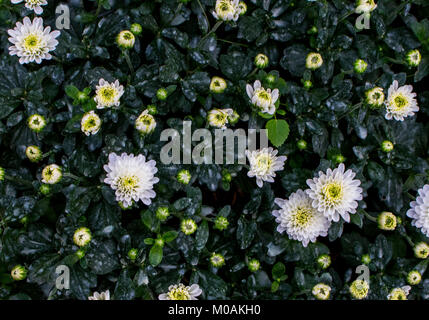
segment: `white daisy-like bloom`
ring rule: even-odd
[[[110,292],[111,291],[107,290],[104,292],[99,292],[101,293],[95,292],[94,291],[93,296],[88,297],[88,300],[110,300]]]
[[[108,158],[109,160],[108,164],[104,166],[104,170],[107,172],[107,176],[104,180],[105,183],[110,185],[113,190],[115,190],[116,200],[123,203],[126,208],[131,205],[133,201],[137,201],[141,200],[145,205],[151,205],[151,198],[155,198],[156,194],[153,189],[154,184],[159,183],[159,178],[155,177],[155,173],[158,171],[156,167],[156,161],[152,160],[146,161],[145,156],[141,155],[135,156],[132,154],[129,155],[124,153],[120,156],[114,153],[110,153]]]
[[[37,14],[41,14],[43,13],[43,9],[44,8],[40,7],[48,4],[47,0],[15,0],[11,0],[11,3],[14,4],[18,4],[23,2],[24,1],[25,1],[25,7],[30,10],[35,10],[33,11]]]
[[[62,177],[62,172],[61,167],[55,164],[53,164],[46,166],[42,171],[42,182],[48,184],[55,184],[61,181]]]
[[[90,242],[92,238],[91,232],[88,228],[84,227],[80,227],[82,228],[77,229],[74,234],[73,237],[73,241],[77,246],[81,247],[85,246],[90,243]]]
[[[272,92],[271,89],[265,89],[261,86],[261,82],[257,79],[254,83],[253,87],[248,83],[246,87],[246,91],[250,99],[251,103],[259,108],[262,113],[274,114],[276,109],[275,104],[279,97],[279,90],[275,88]]]
[[[313,296],[319,300],[328,300],[330,296],[331,288],[330,286],[323,283],[319,283],[313,287],[312,292]]]
[[[92,110],[84,114],[84,115],[81,120],[81,129],[83,133],[88,136],[91,135],[95,135],[100,130],[101,126],[101,120],[99,116]]]
[[[376,87],[366,91],[365,96],[366,94],[366,102],[372,107],[378,107],[382,105],[384,103],[385,97],[383,90],[381,87]]]
[[[301,241],[303,245],[306,248],[309,242],[315,242],[318,236],[326,236],[331,223],[322,213],[312,206],[312,199],[303,191],[300,189],[296,192],[291,194],[288,200],[276,198],[274,202],[281,208],[279,210],[275,210],[271,213],[276,217],[276,221],[279,225],[277,227],[277,231],[281,233],[286,232],[290,239]]]
[[[123,30],[117,35],[116,40],[117,43],[119,47],[126,49],[129,49],[133,47],[135,43],[135,37],[133,33],[131,31],[127,30]]]
[[[215,7],[215,11],[212,12],[213,16],[218,20],[229,21],[237,21],[240,15],[241,11],[241,9],[239,5],[239,0],[217,0],[216,3]]]
[[[356,10],[355,8],[355,12],[359,14],[362,13],[369,13],[376,9],[377,8],[377,4],[373,1],[375,0],[358,0]]]
[[[40,64],[43,59],[49,60],[53,57],[49,52],[54,50],[58,44],[57,38],[61,32],[56,30],[51,32],[51,26],[43,27],[43,18],[34,18],[32,22],[28,17],[24,17],[23,23],[17,22],[14,29],[9,29],[7,33],[11,36],[8,39],[13,45],[9,47],[9,55],[16,55],[20,58],[19,61],[22,64],[33,62]]]
[[[96,88],[96,95],[94,99],[97,104],[97,108],[100,109],[108,108],[114,106],[120,106],[120,99],[124,92],[124,87],[120,84],[118,80],[112,83],[107,82],[103,79],[99,79],[99,84]]]
[[[416,93],[413,93],[413,87],[410,85],[406,85],[399,88],[398,81],[395,80],[389,88],[388,91],[388,97],[386,101],[385,100],[386,110],[385,119],[390,120],[393,118],[398,121],[403,121],[406,117],[415,115],[414,114],[419,111],[419,109],[416,98]]]
[[[321,55],[322,54],[311,52],[313,53],[309,53],[306,58],[306,68],[310,69],[311,70],[315,70],[319,68],[323,65],[323,59]]]
[[[152,133],[155,129],[156,127],[156,123],[155,118],[151,115],[149,113],[149,109],[145,109],[139,116],[136,120],[135,123],[135,128],[142,134],[148,134]]]
[[[390,293],[388,294],[387,298],[390,300],[407,300],[407,297],[411,289],[411,287],[407,285],[407,286],[400,287],[392,289]]]
[[[336,222],[340,220],[340,215],[346,222],[350,222],[350,214],[354,214],[358,206],[358,202],[356,201],[362,200],[362,188],[359,187],[361,181],[357,179],[353,179],[356,174],[350,169],[345,172],[345,167],[342,162],[337,169],[332,170],[329,168],[326,173],[326,174],[321,171],[319,172],[319,176],[312,179],[307,179],[307,185],[311,188],[306,190],[306,192],[312,200],[312,206],[325,215],[330,220]]]
[[[410,208],[407,212],[407,216],[413,219],[411,223],[414,226],[420,229],[423,234],[429,237],[429,183],[418,190],[418,195],[415,201],[410,202]]]
[[[158,297],[159,300],[199,300],[195,297],[198,297],[202,292],[202,291],[198,284],[194,284],[190,286],[185,286],[185,285],[181,283],[177,285],[173,285],[169,286],[168,291],[167,293],[160,294]]]
[[[246,150],[246,155],[248,159],[250,164],[250,168],[247,174],[249,178],[250,177],[256,177],[256,182],[259,188],[263,187],[263,181],[270,182],[274,182],[274,177],[276,176],[275,171],[280,171],[284,169],[284,163],[288,157],[282,156],[277,157],[278,150],[274,150],[274,149],[270,147],[259,150],[252,151]]]
[[[234,116],[234,110],[229,108],[227,109],[219,109],[215,108],[215,109],[210,110],[207,117],[207,120],[210,126],[222,129],[226,129],[226,125],[229,123],[229,119]]]

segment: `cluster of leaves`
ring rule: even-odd
[[[410,222],[405,213],[416,190],[428,182],[429,163],[428,140],[429,92],[423,82],[429,71],[429,9],[427,0],[379,0],[377,9],[371,14],[371,29],[358,31],[355,27],[354,1],[260,0],[245,1],[249,10],[233,24],[224,23],[214,32],[210,32],[216,22],[211,14],[215,0],[176,1],[105,0],[101,1],[70,1],[71,28],[62,30],[54,60],[38,65],[20,65],[17,58],[8,55],[7,31],[30,12],[22,6],[0,1],[1,46],[0,51],[0,167],[5,168],[7,178],[0,183],[0,299],[86,299],[95,291],[109,290],[115,299],[155,299],[173,283],[198,283],[206,299],[313,299],[311,288],[319,282],[330,284],[334,299],[349,299],[348,284],[356,278],[355,270],[364,254],[370,255],[371,287],[369,299],[385,299],[391,289],[405,284],[407,272],[417,269],[423,274],[423,281],[413,288],[409,298],[425,299],[429,298],[429,279],[425,270],[428,263],[414,257],[411,242],[428,241]],[[205,126],[207,112],[214,107],[235,109],[242,117],[235,127],[269,129],[272,144],[288,157],[284,170],[277,175],[275,183],[258,188],[242,165],[163,165],[159,160],[161,130],[172,127],[181,131],[182,120],[192,120],[194,130]],[[346,167],[354,170],[361,181],[365,196],[350,224],[334,223],[326,237],[307,247],[278,233],[272,214],[275,197],[287,198],[317,172],[337,165],[338,155],[345,157]],[[110,187],[103,182],[105,175],[103,167],[110,152],[142,154],[157,161],[159,183],[155,185],[156,197],[150,207],[140,204],[129,210],[121,210]],[[373,110],[362,104],[365,92],[373,84],[387,89],[393,81],[414,86],[421,109],[416,116],[403,122],[385,120],[382,110]],[[120,107],[99,112],[103,122],[100,132],[88,137],[81,132],[80,123],[83,113],[95,107],[91,99],[82,104],[77,98],[79,93],[92,97],[100,77],[110,82],[118,79],[125,89]],[[280,90],[279,119],[266,119],[251,109],[245,86],[257,80],[265,81],[268,72],[277,79],[271,86]],[[140,23],[144,30],[129,53],[132,70],[115,42],[116,35],[134,23]],[[49,163],[58,163],[68,175],[46,195],[40,192],[42,168]],[[156,105],[157,129],[149,136],[140,136],[134,128],[135,118],[150,104]],[[382,231],[364,213],[375,216],[382,211],[391,211],[403,220],[394,232]],[[79,248],[73,243],[73,231],[82,226],[89,227],[93,236],[83,258],[75,254]],[[55,288],[57,265],[68,265],[72,282],[68,291]],[[27,127],[26,118],[35,113],[43,115],[49,122],[42,132],[36,134]],[[321,52],[325,64],[317,71],[309,72],[305,67],[305,57],[310,52]],[[424,58],[417,69],[404,65],[406,51],[418,48]],[[41,163],[30,163],[24,152],[29,145],[38,145],[45,154]],[[208,90],[212,76],[224,77],[229,85],[224,93],[214,94]],[[199,224],[196,233],[189,236],[180,231],[180,220],[191,217]],[[25,281],[12,281],[9,271],[17,264],[25,266],[29,272]],[[270,62],[266,71],[256,71],[252,60],[259,52],[267,55]],[[45,24],[55,26],[55,1],[48,1],[43,16]],[[193,177],[188,187],[179,183],[174,176],[183,168],[189,169]],[[226,264],[218,269],[210,265],[209,258],[213,252],[224,254]],[[369,63],[365,74],[353,73],[353,63],[358,57]],[[333,264],[323,271],[315,261],[322,254],[330,254]],[[230,224],[224,232],[213,228],[216,216],[225,216]],[[167,206],[172,214],[165,222],[156,218],[156,208]],[[391,140],[396,148],[388,155],[379,149],[383,140]],[[249,270],[246,263],[253,258],[260,260],[261,268],[254,273]],[[160,87],[168,88],[168,98],[162,102],[155,97]],[[296,146],[299,140],[308,141],[305,151]],[[303,87],[304,80],[312,80],[313,88]],[[225,172],[230,173],[233,180],[225,182]],[[128,252],[133,248],[137,250],[132,259]],[[309,32],[315,25],[317,32]]]

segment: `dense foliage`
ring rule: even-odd
[[[311,290],[321,282],[331,288],[330,299],[352,299],[349,287],[358,276],[356,266],[368,266],[370,275],[369,299],[386,299],[391,290],[410,284],[409,271],[418,270],[423,280],[412,286],[407,299],[429,299],[428,257],[419,259],[414,252],[415,245],[429,240],[421,230],[412,225],[406,213],[420,188],[429,183],[429,90],[424,83],[429,72],[429,8],[427,0],[378,0],[376,9],[370,13],[370,29],[356,29],[356,3],[346,0],[246,0],[247,10],[234,21],[219,23],[212,14],[216,0],[163,0],[151,1],[127,0],[69,1],[71,25],[62,30],[51,60],[21,64],[18,57],[9,54],[10,41],[7,32],[25,17],[37,16],[22,3],[0,0],[0,168],[5,169],[0,184],[0,299],[86,299],[94,293],[108,290],[113,299],[156,299],[173,284],[198,284],[202,291],[198,299],[317,299]],[[168,128],[182,129],[182,120],[192,120],[192,129],[209,128],[207,114],[213,108],[230,108],[241,117],[231,128],[267,128],[271,146],[287,157],[283,170],[276,172],[275,182],[258,187],[254,178],[248,177],[249,165],[229,164],[222,165],[162,164],[159,151],[167,142],[159,140],[161,131]],[[273,210],[278,209],[274,198],[286,199],[299,189],[307,190],[306,180],[341,164],[353,170],[361,183],[363,199],[348,223],[343,219],[332,223],[326,236],[307,246],[278,232]],[[156,195],[149,206],[138,200],[128,208],[117,201],[114,190],[104,181],[110,153],[142,155],[156,162],[158,182],[153,185]],[[403,121],[385,119],[385,105],[376,108],[368,105],[365,93],[375,86],[383,88],[385,96],[395,79],[400,86],[412,84],[420,110]],[[249,101],[246,85],[256,81],[279,92],[275,116],[256,110]],[[118,80],[124,91],[119,105],[98,110],[94,98],[100,78],[110,82]],[[151,134],[140,134],[135,127],[136,118],[148,108],[157,125]],[[82,116],[92,110],[102,119],[100,131],[86,135],[81,129]],[[140,35],[135,24],[135,43],[128,49],[117,45],[117,35],[134,23],[143,26]],[[49,0],[42,12],[43,24],[56,30],[58,1]],[[51,163],[61,167],[62,180],[54,184],[44,184],[42,170]],[[70,268],[70,289],[56,289],[56,268],[59,264]],[[397,220],[391,231],[381,229],[376,220],[381,212],[391,212]],[[317,69],[306,68],[306,57],[311,52],[320,53],[324,63]],[[27,119],[34,114],[42,115],[48,124],[41,130],[31,130]],[[228,87],[221,94],[209,89],[213,76],[224,78]],[[79,247],[74,235],[77,229],[83,232],[90,229],[91,241]],[[418,48],[422,58],[418,66],[407,64],[407,52]],[[37,146],[43,154],[41,159],[29,160],[28,146]],[[197,225],[196,231],[188,236],[183,224],[186,219],[192,219]],[[256,67],[254,59],[260,52],[268,57],[268,66]],[[191,178],[188,184],[176,175],[183,169],[190,171]],[[10,275],[16,265],[23,268],[22,281]],[[354,66],[357,59],[363,59],[367,65],[365,72]],[[325,253],[332,261],[326,265],[317,259]],[[393,151],[381,144],[391,140]],[[163,217],[160,207],[169,210]]]

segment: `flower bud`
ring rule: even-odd
[[[226,82],[223,78],[215,76],[216,77],[212,77],[210,85],[210,91],[214,93],[223,93],[227,87],[227,83]]]
[[[37,146],[31,145],[33,146],[28,146],[26,149],[26,155],[28,159],[32,162],[39,162],[42,158],[42,154],[41,149]]]
[[[130,30],[135,36],[139,36],[142,33],[143,29],[141,25],[137,23],[133,23],[130,28]]]
[[[424,242],[419,242],[421,243],[416,244],[414,248],[414,253],[416,257],[422,259],[426,259],[429,255],[429,246],[428,244]]]
[[[33,131],[37,133],[41,132],[46,125],[46,121],[44,117],[42,115],[36,114],[34,114],[30,116],[27,121],[28,127]]]
[[[297,142],[297,146],[299,150],[305,150],[307,147],[307,142],[304,140],[302,139]]]
[[[134,46],[135,42],[135,37],[133,33],[131,31],[127,30],[123,30],[117,35],[116,42],[118,46],[122,49],[130,49]]]
[[[351,283],[349,290],[349,291],[353,298],[360,300],[364,299],[368,296],[369,290],[369,285],[367,281],[359,279],[356,280]]]
[[[156,211],[156,215],[157,219],[161,221],[165,221],[169,216],[170,215],[168,207],[158,207]]]
[[[408,52],[406,56],[406,60],[409,66],[413,67],[417,67],[420,64],[421,60],[421,55],[419,51],[419,50],[415,49],[417,50],[412,50]]]
[[[330,296],[331,288],[330,286],[322,283],[318,283],[320,284],[315,285],[312,290],[312,293],[315,298],[319,300],[328,300]]]
[[[317,259],[317,262],[319,266],[323,269],[327,269],[331,264],[331,258],[329,255],[325,254],[322,254],[324,255],[320,255]]]
[[[387,140],[386,140],[382,142],[381,146],[381,150],[386,153],[387,153],[391,152],[394,148],[394,146],[392,142]]]
[[[269,59],[266,55],[259,53],[255,58],[254,63],[257,68],[263,69],[268,66],[269,60]]]
[[[223,255],[215,253],[212,253],[211,257],[210,258],[210,262],[213,267],[218,268],[222,267],[225,263],[225,260]]]
[[[137,258],[138,252],[139,251],[135,248],[133,248],[129,250],[127,256],[128,254],[128,258],[133,261]]]
[[[321,55],[318,53],[310,53],[307,55],[306,62],[306,68],[313,70],[317,69],[321,67],[323,63],[323,59]]]
[[[184,234],[189,235],[193,234],[197,229],[197,226],[194,220],[192,219],[183,219],[181,223],[181,230]]]
[[[229,222],[227,218],[222,216],[217,216],[214,223],[214,228],[219,230],[222,231],[228,228]]]
[[[370,254],[364,254],[361,258],[361,262],[366,265],[369,265],[371,261],[371,259],[369,255]]]
[[[156,93],[157,98],[162,101],[167,99],[168,95],[168,93],[166,89],[164,88],[159,88]]]
[[[361,74],[365,72],[368,66],[368,65],[365,61],[361,59],[357,59],[354,64],[354,70],[356,73]]]
[[[16,265],[11,271],[11,276],[13,280],[17,281],[21,281],[25,279],[27,275],[27,271],[26,268],[20,265]]]
[[[56,164],[52,164],[45,167],[42,172],[42,182],[46,184],[55,184],[61,181],[62,177],[62,172],[61,168],[57,165]]]
[[[411,285],[417,285],[421,282],[422,278],[422,277],[419,271],[415,270],[411,271],[410,271],[407,276],[407,282]]]
[[[92,237],[91,233],[89,229],[85,227],[81,227],[75,231],[73,238],[74,243],[78,246],[81,247],[85,246],[91,242]]]
[[[101,127],[101,123],[102,123],[100,118],[93,110],[84,114],[81,121],[81,131],[87,136],[93,135],[97,134]]]
[[[396,217],[393,213],[389,212],[381,212],[383,213],[379,214],[377,221],[378,223],[378,227],[382,230],[389,231],[394,231],[397,225]]]
[[[189,171],[185,169],[183,169],[178,172],[177,177],[178,182],[185,185],[189,184],[189,183],[191,179],[191,175]]]
[[[258,271],[260,268],[260,264],[259,260],[255,259],[251,259],[248,263],[248,267],[249,271],[254,272]]]

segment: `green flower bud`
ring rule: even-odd
[[[378,221],[378,227],[382,230],[389,231],[394,231],[397,225],[396,217],[393,213],[389,212],[381,212],[383,213],[379,214],[377,221]]]
[[[370,256],[368,254],[364,254],[361,258],[361,262],[366,265],[370,264],[371,260]]]
[[[157,109],[155,105],[148,105],[147,108],[149,114],[153,116],[157,114]]]
[[[268,84],[271,84],[275,83],[276,79],[276,76],[272,74],[267,74],[267,77],[266,75],[265,79]]]
[[[349,290],[349,291],[353,298],[360,300],[364,299],[368,296],[369,290],[369,285],[367,281],[359,279],[356,280],[351,283]]]
[[[309,90],[313,85],[311,81],[309,80],[305,80],[304,82],[303,80],[303,85],[306,90]]]
[[[307,32],[309,34],[314,34],[318,33],[318,28],[316,26],[312,26]]]
[[[381,147],[382,151],[387,153],[391,152],[394,148],[394,146],[392,142],[387,140],[386,140],[382,142]]]
[[[27,275],[27,271],[26,268],[20,265],[16,265],[11,271],[11,275],[13,279],[13,280],[17,281],[21,281],[25,279]]]
[[[254,63],[257,68],[263,69],[268,66],[269,60],[269,58],[265,55],[260,53],[260,54],[257,55],[254,60]]]
[[[116,42],[119,47],[123,49],[130,49],[134,46],[135,42],[135,37],[133,33],[131,31],[127,30],[123,30],[117,35]]]
[[[408,52],[406,56],[406,60],[409,66],[413,67],[417,67],[420,64],[421,60],[421,55],[419,51],[419,50],[415,49],[417,50],[412,50]]]
[[[164,240],[162,238],[158,238],[156,239],[155,240],[155,245],[162,247],[164,246]]]
[[[28,127],[33,131],[37,133],[41,132],[47,124],[45,119],[42,115],[36,114],[32,114],[27,120]]]
[[[307,142],[304,140],[302,139],[297,142],[297,146],[299,150],[305,150],[307,147]]]
[[[0,181],[3,181],[5,177],[5,172],[4,168],[0,167]]]
[[[259,260],[255,259],[251,259],[248,263],[248,267],[249,271],[254,272],[258,271],[260,268],[260,264]]]
[[[211,257],[210,258],[210,262],[213,267],[218,268],[222,267],[225,263],[225,260],[223,255],[215,253],[212,253]]]
[[[26,149],[26,155],[28,159],[32,162],[39,162],[42,158],[42,154],[41,149],[37,146],[31,145],[33,146],[28,146]]]
[[[323,59],[321,55],[318,53],[314,53],[314,52],[308,54],[306,60],[306,68],[311,70],[315,70],[321,67],[323,63]]]
[[[312,290],[312,293],[315,298],[319,300],[328,300],[330,296],[331,288],[330,286],[323,283],[318,283],[320,284],[315,285]]]
[[[197,226],[194,220],[192,219],[183,219],[181,223],[181,231],[186,235],[190,235],[194,233],[197,229]]]
[[[138,250],[135,248],[133,248],[129,250],[127,256],[128,254],[128,258],[133,261],[137,258],[138,254]]]
[[[331,259],[329,255],[325,254],[322,254],[324,255],[320,255],[317,259],[317,262],[319,266],[323,269],[327,269],[331,264]]]
[[[141,25],[137,23],[133,23],[130,28],[130,30],[135,36],[139,36],[142,33],[143,29]]]
[[[354,70],[356,73],[361,74],[365,72],[368,66],[368,65],[365,61],[361,59],[357,59],[354,64]]]
[[[161,221],[165,221],[170,215],[169,208],[167,207],[158,207],[156,211],[156,215],[157,219]]]
[[[210,85],[210,91],[214,93],[223,93],[227,87],[227,83],[226,82],[223,78],[215,76],[216,77],[212,77]]]
[[[159,88],[156,93],[157,98],[162,101],[167,99],[168,95],[168,93],[166,89],[164,88]]]
[[[222,174],[222,180],[225,182],[231,182],[232,178],[232,175],[228,172],[226,172]]]
[[[177,177],[178,182],[185,185],[189,184],[189,183],[191,179],[191,175],[189,171],[185,169],[183,169],[178,172]]]
[[[336,163],[341,163],[345,162],[346,159],[343,155],[339,154],[337,155],[336,155],[334,159]]]
[[[429,255],[429,246],[427,243],[423,242],[419,242],[419,243],[415,245],[414,249],[414,253],[416,257],[422,259],[426,259]]]
[[[42,184],[39,189],[40,192],[44,195],[45,195],[45,196],[50,194],[51,189],[50,185],[46,184]]]
[[[408,284],[413,285],[417,285],[421,282],[422,278],[422,277],[419,271],[415,270],[409,272],[407,276],[407,280]]]
[[[75,254],[79,259],[82,259],[85,255],[85,251],[81,249],[80,249],[76,251]]]
[[[214,223],[214,228],[219,230],[222,231],[228,228],[229,222],[227,218],[222,216],[217,216]]]

